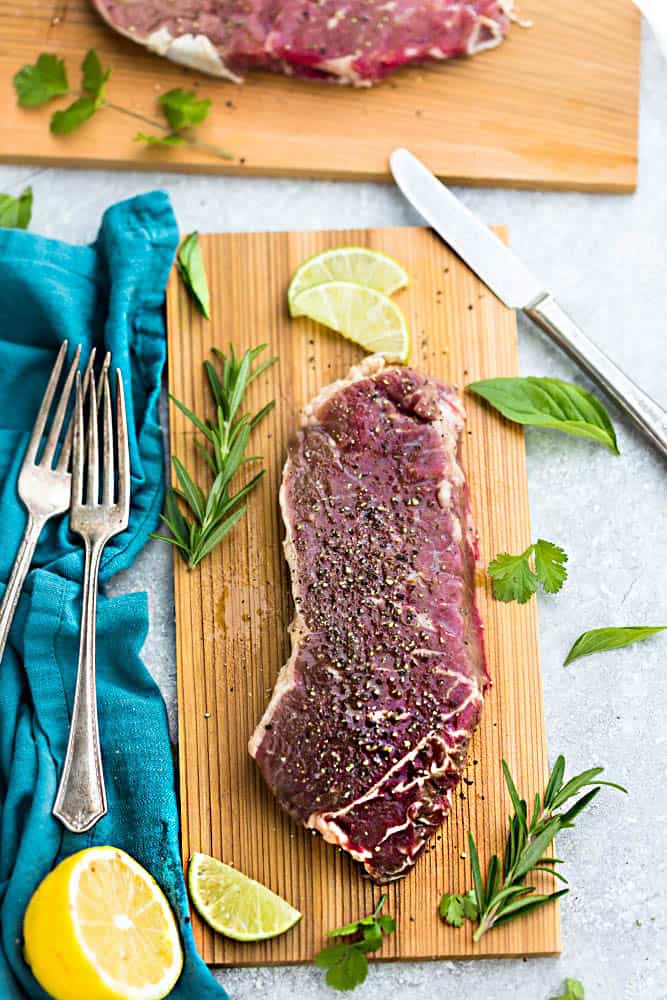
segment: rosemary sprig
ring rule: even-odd
[[[502,762],[505,780],[514,811],[510,819],[502,869],[497,854],[491,857],[484,880],[480,866],[478,853],[472,833],[468,837],[474,889],[465,894],[444,894],[440,902],[439,913],[445,921],[453,926],[461,926],[464,917],[478,923],[472,940],[477,941],[488,931],[528,913],[566,894],[567,888],[545,894],[537,893],[534,886],[525,884],[528,876],[536,872],[546,872],[563,882],[568,882],[556,868],[562,859],[544,854],[560,830],[574,827],[576,818],[594,799],[603,784],[627,792],[621,785],[599,779],[603,767],[591,768],[564,782],[565,758],[560,754],[553,768],[543,795],[536,794],[530,820],[526,801],[520,798],[507,763]],[[588,786],[592,786],[567,809],[562,811],[564,804]]]
[[[221,363],[220,373],[210,361],[203,362],[216,410],[215,419],[203,421],[181,402],[170,395],[174,403],[204,436],[206,443],[196,442],[211,472],[211,483],[207,494],[194,480],[177,457],[171,456],[179,486],[168,488],[165,499],[165,511],[160,517],[171,532],[171,536],[155,533],[151,536],[175,545],[191,570],[196,567],[222,540],[246,512],[247,506],[244,501],[265,473],[262,469],[235,493],[230,492],[231,480],[242,465],[257,460],[260,456],[244,457],[252,430],[275,405],[275,401],[270,402],[254,415],[238,412],[249,384],[278,360],[273,356],[253,366],[258,356],[266,348],[267,344],[248,350],[239,358],[230,344],[229,356],[214,347],[213,354]]]

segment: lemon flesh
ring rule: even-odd
[[[183,957],[177,924],[165,896],[150,874],[122,850],[112,847],[95,847],[80,852],[63,861],[44,879],[31,898],[24,919],[25,957],[39,983],[56,1000],[161,1000],[171,992],[182,970]]]
[[[361,346],[370,353],[383,355],[390,362],[407,363],[410,352],[410,336],[406,320],[400,308],[383,293],[348,282],[335,281],[317,285],[300,293],[294,301],[299,315],[307,316],[338,332]]]
[[[258,941],[274,937],[287,931],[301,919],[301,913],[280,897],[261,884],[220,861],[205,854],[195,853],[190,860],[188,875],[189,892],[194,906],[205,921],[217,932],[239,941]]]
[[[406,271],[397,261],[385,254],[362,247],[339,247],[319,254],[306,260],[295,273],[288,289],[288,303],[291,316],[301,315],[295,301],[300,293],[316,285],[333,281],[344,281],[374,289],[388,296],[408,284],[409,279]]]

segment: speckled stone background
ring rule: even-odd
[[[538,598],[547,726],[551,759],[563,751],[572,770],[599,764],[629,789],[628,799],[611,790],[602,793],[574,831],[563,834],[557,846],[572,888],[563,905],[563,955],[555,960],[375,964],[354,998],[372,1000],[399,995],[415,1000],[437,1000],[451,995],[464,1000],[544,1000],[558,993],[566,975],[582,979],[588,1000],[667,1000],[665,827],[667,823],[667,638],[562,666],[570,642],[584,629],[606,625],[667,624],[666,465],[612,406],[623,455],[616,459],[604,449],[554,433],[527,430],[527,442],[533,533],[561,543],[569,552],[569,579],[558,597]],[[507,223],[514,246],[596,341],[655,398],[667,405],[667,236],[667,65],[649,32],[645,30],[642,63],[640,181],[635,196],[610,196],[461,189],[462,198],[489,223]],[[102,210],[113,201],[159,186],[169,191],[183,232],[400,225],[420,222],[393,186],[20,168],[0,167],[0,190],[16,193],[29,181],[35,192],[33,231],[81,243],[93,238]],[[174,727],[176,715],[171,557],[163,544],[153,542],[114,589],[148,589],[152,624],[144,655],[163,691]],[[217,973],[233,999],[324,1000],[333,996],[314,967],[224,970]],[[524,374],[552,375],[586,384],[580,373],[527,322],[520,320],[521,369]]]

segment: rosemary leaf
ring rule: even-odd
[[[154,533],[152,537],[171,542],[181,554],[190,569],[198,565],[223,539],[246,513],[246,500],[265,473],[262,469],[233,493],[231,489],[232,480],[242,466],[261,457],[245,455],[253,429],[275,404],[271,401],[253,415],[240,411],[248,385],[278,359],[273,357],[253,367],[253,362],[267,346],[262,344],[238,357],[232,345],[228,355],[216,348],[213,352],[219,363],[219,372],[209,360],[203,363],[215,409],[215,418],[203,420],[177,399],[170,397],[175,405],[203,436],[204,440],[194,442],[205,457],[210,473],[210,480],[206,488],[196,482],[177,456],[171,456],[178,485],[167,489],[164,512],[160,518],[172,534]]]
[[[549,893],[537,893],[534,886],[525,881],[537,873],[546,873],[566,883],[566,879],[556,868],[562,861],[546,853],[555,836],[562,830],[573,827],[575,819],[599,793],[601,786],[607,785],[626,793],[622,786],[601,779],[602,767],[589,768],[564,783],[565,759],[561,754],[555,762],[543,795],[536,794],[530,822],[526,801],[521,798],[506,762],[502,763],[508,794],[515,813],[510,817],[501,878],[498,857],[494,854],[489,862],[485,880],[482,874],[478,853],[472,833],[468,838],[474,889],[466,894],[445,893],[440,902],[439,912],[443,920],[455,927],[461,926],[464,917],[478,924],[472,939],[477,942],[487,931],[525,915],[564,896],[569,889],[562,889]],[[557,811],[569,800],[576,796],[583,792],[566,811]],[[463,899],[470,901],[468,907],[463,906]]]

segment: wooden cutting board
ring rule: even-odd
[[[388,155],[395,146],[407,146],[441,176],[464,183],[622,191],[632,190],[636,185],[640,17],[630,0],[600,0],[585,4],[578,0],[521,0],[521,15],[534,23],[530,30],[514,25],[508,40],[498,49],[472,58],[405,70],[372,91],[309,83],[266,74],[251,74],[243,86],[199,76],[148,53],[104,25],[85,0],[0,0],[0,91],[4,96],[0,128],[0,160],[28,163],[314,177],[388,179]],[[158,149],[139,146],[132,138],[142,124],[108,109],[71,136],[55,137],[48,132],[49,109],[19,110],[11,96],[11,79],[19,67],[34,60],[41,50],[65,56],[72,84],[78,85],[78,66],[89,47],[95,47],[114,72],[108,90],[109,100],[143,114],[156,115],[156,96],[175,86],[196,87],[215,102],[211,120],[199,130],[202,139],[233,151],[235,158],[230,164],[187,148]]]
[[[289,320],[284,295],[292,271],[308,256],[332,245],[363,244],[388,252],[404,262],[413,284],[397,296],[414,333],[413,365],[459,386],[479,378],[517,374],[516,319],[428,229],[402,228],[365,231],[214,235],[201,238],[214,309],[209,323],[195,311],[175,274],[168,288],[169,390],[198,414],[211,413],[201,365],[214,345],[226,350],[231,339],[239,351],[266,341],[281,361],[251,385],[247,406],[252,413],[274,397],[276,407],[254,432],[252,453],[263,455],[266,475],[250,501],[247,516],[211,557],[192,573],[175,557],[175,589],[183,856],[199,850],[224,859],[285,897],[305,914],[301,923],[286,935],[261,944],[237,944],[214,934],[195,919],[193,928],[203,957],[210,963],[235,965],[310,961],[322,944],[326,931],[372,911],[380,894],[347,856],[293,823],[278,807],[247,752],[247,741],[264,710],[278,672],[288,655],[287,626],[292,616],[288,574],[281,548],[283,533],[277,496],[288,441],[299,426],[299,408],[326,383],[343,376],[362,355],[356,346],[305,319]],[[408,878],[388,888],[388,910],[398,918],[398,931],[385,943],[380,958],[436,958],[462,956],[552,954],[560,951],[559,916],[555,905],[489,934],[473,947],[469,926],[458,931],[444,925],[436,913],[441,892],[470,887],[467,833],[473,831],[483,862],[502,847],[509,805],[503,787],[501,760],[504,755],[528,801],[542,787],[547,770],[535,600],[522,607],[491,600],[487,575],[480,569],[476,583],[493,682],[480,729],[474,738],[464,782],[455,794],[451,817]],[[531,541],[523,433],[470,395],[463,454],[481,546],[481,566],[501,550],[520,551]],[[171,406],[171,448],[188,467],[205,476],[190,423]]]

